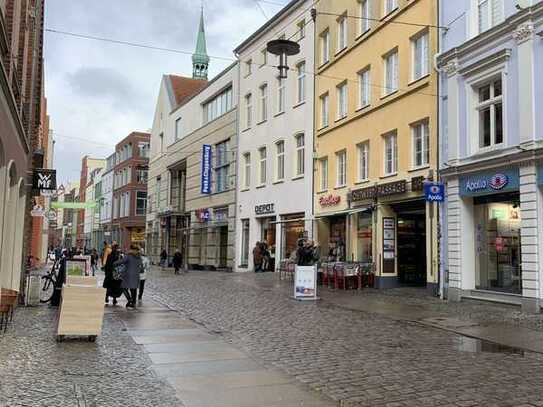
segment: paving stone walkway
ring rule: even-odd
[[[350,309],[336,305],[327,298],[332,293],[323,293],[324,300],[317,303],[300,303],[290,299],[291,284],[279,282],[274,274],[230,274],[207,272],[197,272],[176,276],[169,271],[154,270],[149,284],[154,298],[214,332],[220,333],[226,340],[269,366],[282,370],[300,382],[346,406],[503,406],[543,406],[543,354],[498,346],[418,323],[390,317],[377,313]],[[506,308],[493,307],[495,314],[511,312]]]

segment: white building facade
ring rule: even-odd
[[[270,270],[282,259],[288,258],[300,237],[313,238],[312,214],[314,99],[314,30],[310,15],[311,1],[292,1],[239,46],[235,50],[240,64],[238,164],[236,231],[236,271],[253,271],[252,251],[256,242],[265,242],[274,260],[270,266]],[[286,79],[278,79],[278,58],[266,51],[266,42],[281,38],[297,41],[300,46],[300,54],[288,58],[289,71]]]

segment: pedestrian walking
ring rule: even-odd
[[[127,299],[127,308],[136,308],[137,291],[140,281],[140,274],[143,268],[143,266],[139,246],[132,244],[127,254],[121,259],[115,262],[113,266],[117,267],[124,265],[124,271],[122,276],[121,287],[125,296]]]
[[[102,256],[101,260],[102,264],[102,268],[104,268],[108,257],[112,251],[112,247],[105,241],[103,242],[104,245],[102,253]]]
[[[90,257],[91,257],[91,268],[92,276],[95,276],[96,272],[98,268],[98,262],[99,258],[98,253],[96,249],[92,249]]]
[[[114,265],[120,258],[120,253],[118,249],[118,245],[114,242],[111,247],[111,251],[106,258],[107,258],[106,262],[103,267],[105,275],[103,286],[106,290],[105,303],[109,305],[109,297],[113,297],[113,305],[117,305],[117,298],[121,296],[122,292],[121,285],[121,280],[117,280],[113,278]]]
[[[254,269],[255,273],[260,272],[262,272],[263,258],[263,254],[262,247],[260,242],[256,242],[255,246],[252,253],[253,253],[253,257]]]
[[[178,250],[175,251],[175,252],[172,260],[174,268],[174,274],[179,274],[180,269],[182,268],[183,262],[183,258],[181,252]]]
[[[140,274],[140,278],[138,294],[138,300],[142,302],[142,298],[145,286],[145,282],[146,280],[147,274],[150,270],[150,260],[145,254],[145,252],[143,248],[140,251],[142,263],[142,271]]]
[[[168,257],[167,252],[165,249],[163,249],[160,255],[160,266],[164,268],[165,267],[167,267],[167,261]]]

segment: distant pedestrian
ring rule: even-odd
[[[168,266],[167,264],[168,254],[167,256],[167,251],[164,249],[163,249],[160,255],[160,266],[163,267],[163,268]]]
[[[142,270],[140,273],[140,279],[138,295],[138,301],[142,301],[143,292],[144,292],[146,278],[148,273],[150,269],[150,262],[149,258],[145,255],[145,252],[143,248],[140,251],[142,263]]]
[[[98,268],[98,260],[99,258],[98,253],[96,249],[92,249],[90,257],[91,257],[91,268],[92,276],[95,276],[96,272]]]
[[[172,260],[174,268],[174,274],[179,274],[181,267],[182,269],[183,261],[183,257],[180,251],[178,250],[175,251],[175,252]]]
[[[252,253],[253,255],[253,259],[254,269],[255,273],[261,272],[263,271],[262,266],[263,268],[263,252],[261,242],[256,242],[255,246]]]
[[[122,292],[121,285],[121,280],[115,280],[113,277],[114,265],[120,258],[120,253],[118,249],[118,245],[115,243],[112,244],[111,251],[107,257],[107,260],[104,266],[105,278],[102,286],[106,289],[105,303],[109,305],[109,297],[113,297],[113,305],[117,305],[117,298],[121,296]]]
[[[139,246],[132,244],[127,254],[121,259],[115,262],[113,266],[117,267],[124,265],[125,269],[122,278],[121,287],[125,296],[127,299],[127,308],[136,308],[137,291],[140,283],[140,274],[143,268],[143,266]]]

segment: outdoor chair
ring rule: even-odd
[[[12,322],[14,310],[17,303],[18,292],[14,290],[6,289],[2,288],[0,295],[0,332],[6,332],[8,324]]]

